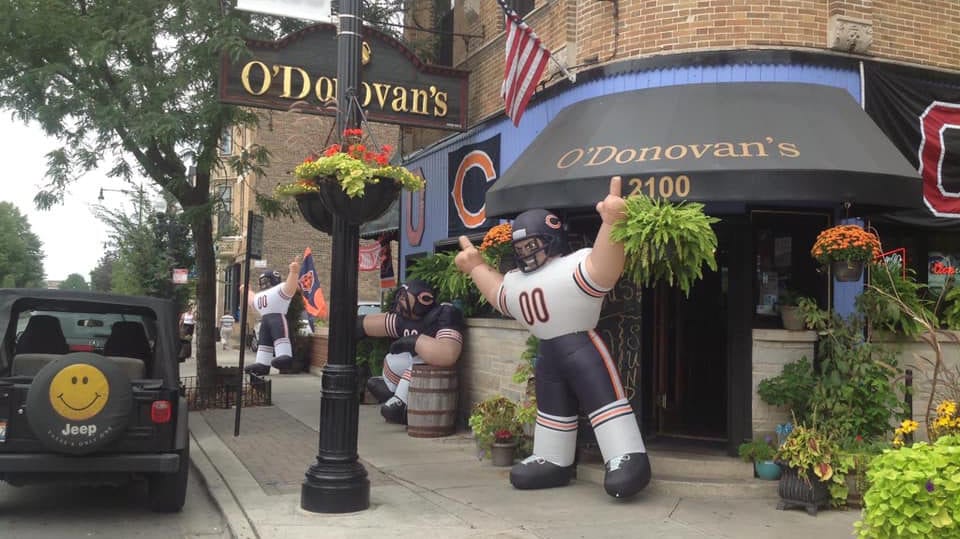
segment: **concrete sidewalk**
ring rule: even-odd
[[[317,375],[272,375],[273,406],[244,408],[239,437],[233,437],[235,410],[210,410],[190,413],[194,463],[226,517],[236,538],[367,538],[371,537],[462,538],[613,538],[636,537],[665,538],[849,538],[860,512],[823,510],[814,518],[799,510],[778,511],[775,483],[762,484],[755,497],[730,497],[704,483],[678,493],[657,476],[657,461],[652,453],[654,480],[640,495],[625,501],[608,497],[599,483],[603,471],[579,469],[578,478],[568,487],[539,491],[514,490],[508,483],[509,468],[493,467],[488,460],[479,461],[474,443],[468,432],[434,440],[407,437],[403,427],[384,423],[375,405],[360,406],[358,452],[371,480],[371,508],[365,511],[347,514],[313,514],[300,509],[300,486],[306,470],[314,461],[318,445],[321,379]],[[236,350],[222,353],[219,363],[237,365]],[[183,375],[190,373],[190,364],[184,364]]]

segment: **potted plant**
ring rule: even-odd
[[[868,231],[857,225],[849,224],[835,226],[824,230],[819,234],[811,250],[811,256],[823,265],[829,267],[835,278],[839,281],[855,281],[860,278],[865,263],[869,262],[882,252],[879,240],[876,234]]]
[[[757,439],[747,442],[742,443],[738,448],[738,453],[742,460],[754,463],[754,468],[755,476],[767,480],[778,480],[781,474],[781,469],[773,460],[776,454],[776,450],[771,437],[767,436],[764,440]]]
[[[796,506],[804,507],[810,515],[815,515],[820,507],[830,504],[837,506],[845,504],[848,494],[846,475],[853,463],[851,456],[842,451],[832,435],[814,425],[797,424],[787,437],[783,445],[777,449],[776,458],[783,468],[778,489],[781,500],[778,505],[777,509],[786,509]]]
[[[479,248],[485,260],[490,266],[498,269],[501,273],[505,273],[516,266],[512,241],[512,225],[508,223],[504,223],[493,227],[487,231]]]
[[[712,271],[717,269],[715,254],[718,239],[710,225],[720,220],[703,213],[703,204],[686,202],[674,204],[664,199],[653,199],[639,194],[626,198],[625,218],[614,226],[611,237],[614,241],[623,242],[626,258],[624,275],[641,287],[647,287],[661,281],[678,286],[687,296],[694,281],[702,277],[702,267],[706,264]]]
[[[295,181],[278,185],[274,192],[279,197],[290,196],[296,198],[301,212],[311,225],[320,230],[328,231],[332,224],[331,214],[336,213],[356,225],[373,219],[382,214],[396,197],[400,188],[416,192],[424,187],[425,181],[404,167],[388,164],[394,148],[385,144],[378,150],[371,141],[365,141],[365,136],[362,129],[345,129],[340,142],[331,144],[319,155],[310,155],[294,169]]]
[[[517,418],[517,404],[501,395],[495,395],[480,402],[475,405],[469,418],[468,423],[473,432],[478,448],[481,452],[481,457],[485,455],[492,455],[492,450],[497,443],[501,444],[497,453],[508,452],[504,446],[512,442],[509,452],[511,463],[522,428]],[[500,454],[500,462],[504,462],[504,456]]]
[[[512,466],[517,444],[517,435],[511,430],[505,428],[497,430],[494,434],[494,440],[491,449],[491,461],[494,466]]]
[[[789,288],[783,290],[779,296],[779,307],[782,323],[785,330],[797,331],[805,329],[805,323],[799,308],[799,301],[802,299],[799,293]]]

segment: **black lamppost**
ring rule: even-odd
[[[330,210],[333,214],[328,363],[323,369],[319,447],[316,460],[306,472],[301,492],[301,507],[307,511],[323,513],[339,513],[363,510],[369,508],[370,488],[366,470],[359,461],[357,451],[359,404],[357,385],[358,375],[355,360],[354,328],[356,321],[359,225],[348,220],[348,215]],[[360,65],[361,35],[360,0],[341,0],[339,4],[337,126],[339,132],[359,126],[359,110],[351,106],[360,86]]]

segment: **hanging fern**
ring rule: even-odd
[[[717,238],[710,225],[720,220],[703,213],[703,204],[683,202],[674,205],[666,200],[636,195],[626,199],[626,219],[620,221],[614,226],[611,237],[615,241],[623,243],[626,257],[625,275],[640,287],[648,287],[662,281],[672,286],[676,285],[688,296],[692,284],[702,277],[702,268],[705,263],[712,271],[717,269],[715,254]]]

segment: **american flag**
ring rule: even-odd
[[[506,15],[506,42],[504,80],[500,91],[505,103],[505,111],[508,117],[512,119],[515,126],[519,124],[522,115],[543,73],[550,58],[550,53],[533,31],[504,0],[497,0]]]

